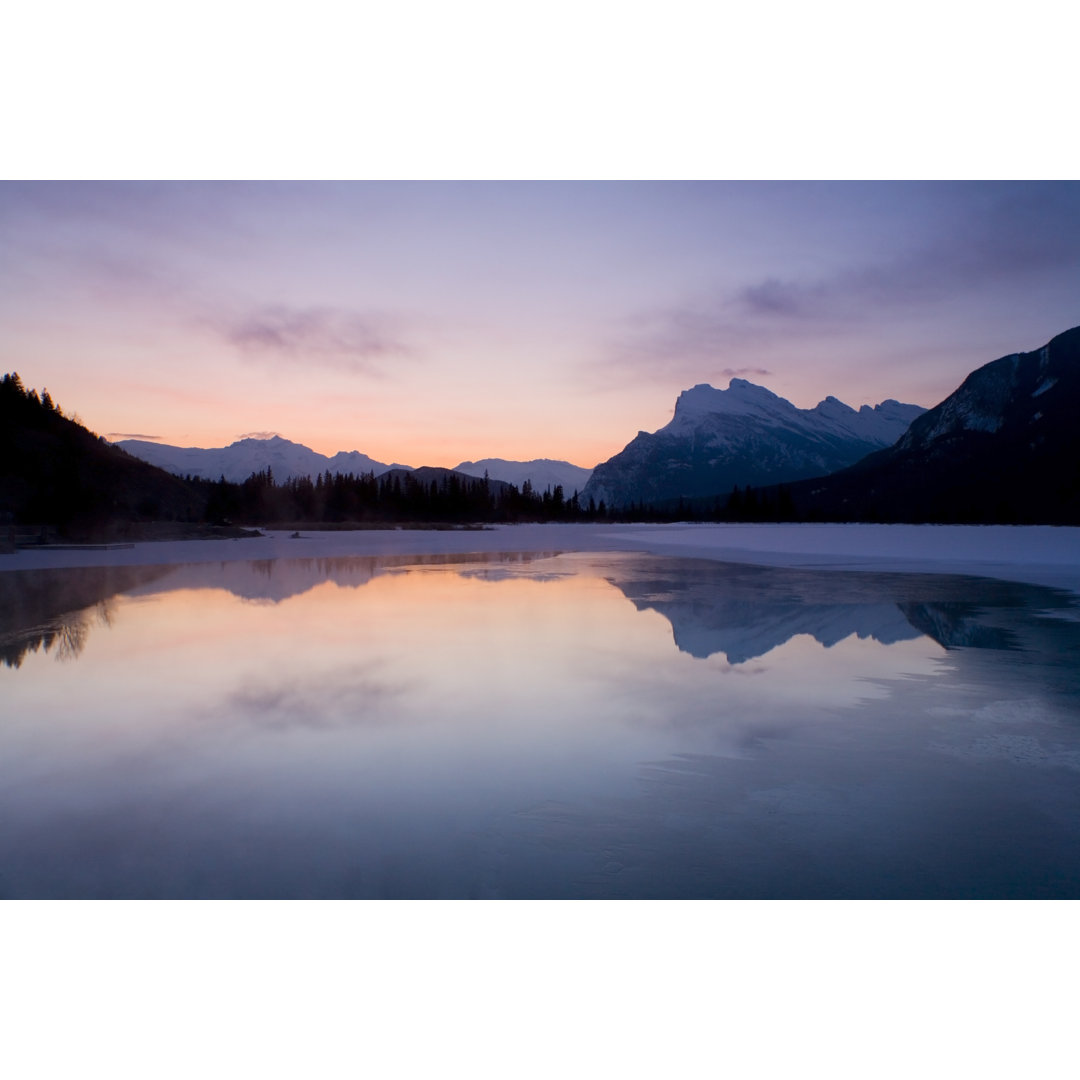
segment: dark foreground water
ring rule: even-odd
[[[781,570],[624,554],[302,560],[0,574],[0,895],[7,897],[744,897],[1080,897],[1080,606],[1065,592],[974,578]]]

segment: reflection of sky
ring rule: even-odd
[[[19,670],[2,671],[6,718],[0,737],[0,814],[14,826],[0,859],[38,865],[19,845],[21,836],[63,837],[57,844],[88,844],[119,868],[134,845],[167,894],[169,874],[240,875],[253,889],[296,895],[298,873],[317,894],[405,890],[428,896],[437,878],[454,895],[503,893],[509,873],[523,893],[545,894],[527,875],[564,857],[545,847],[568,811],[592,844],[634,845],[625,829],[643,827],[636,797],[645,774],[664,787],[664,816],[698,813],[704,775],[727,792],[723,818],[828,804],[838,814],[854,795],[821,770],[840,770],[849,785],[862,768],[880,784],[895,760],[905,768],[930,753],[938,784],[951,768],[969,778],[972,761],[999,768],[1027,759],[1043,771],[1070,765],[1046,738],[1058,714],[1026,688],[1026,711],[985,711],[1003,692],[952,678],[957,657],[923,636],[888,644],[854,635],[826,647],[804,632],[741,664],[717,654],[701,660],[674,647],[672,625],[657,610],[640,610],[606,578],[641,558],[572,556],[507,565],[389,566],[353,587],[347,566],[336,567],[345,585],[327,580],[268,604],[218,588],[190,587],[153,593],[153,583],[112,601],[110,626],[93,629],[78,660],[59,664],[43,653],[29,655]],[[303,564],[248,568],[267,590],[302,579]],[[214,881],[190,878],[174,890],[222,895]],[[603,842],[605,814],[623,831]],[[868,820],[902,811],[865,805]],[[522,830],[541,846],[526,859]],[[675,762],[713,762],[683,773]],[[992,723],[992,731],[970,733],[972,723]],[[346,864],[361,876],[342,884]],[[37,866],[42,881],[60,872]],[[885,788],[908,782],[892,775]]]
[[[30,184],[0,184],[0,370],[15,369],[103,434],[156,437],[180,445],[221,446],[244,433],[274,430],[325,453],[357,449],[385,462],[452,466],[465,459],[556,457],[590,467],[621,449],[639,431],[665,424],[678,392],[702,381],[724,386],[733,374],[762,383],[805,408],[834,393],[855,407],[892,397],[929,406],[946,397],[972,369],[1009,352],[1036,349],[1074,322],[1080,234],[1080,186],[1073,183]]]
[[[854,638],[828,649],[805,637],[797,637],[746,664],[731,665],[721,655],[704,664],[672,647],[670,624],[660,614],[635,612],[602,577],[543,573],[492,580],[487,572],[428,569],[389,572],[368,582],[358,593],[329,581],[273,605],[211,589],[187,589],[115,602],[111,630],[91,634],[81,663],[62,669],[49,667],[49,682],[40,689],[60,701],[80,687],[85,701],[105,700],[121,679],[128,689],[110,707],[111,724],[126,720],[140,731],[174,717],[186,727],[190,712],[213,715],[217,701],[227,702],[225,712],[281,727],[327,711],[330,724],[375,724],[387,708],[398,722],[407,711],[411,723],[437,716],[450,717],[455,726],[491,734],[491,724],[532,724],[549,733],[586,701],[588,714],[618,724],[623,706],[610,704],[612,686],[631,686],[641,677],[660,689],[649,709],[655,722],[664,723],[671,710],[670,689],[678,685],[708,697],[723,682],[725,705],[768,707],[800,697],[828,705],[850,703],[872,691],[858,680],[889,676],[901,656],[906,667],[929,673],[940,648],[923,639],[900,649]],[[786,679],[767,678],[752,689],[741,676],[785,670]]]

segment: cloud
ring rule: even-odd
[[[256,431],[236,435],[234,441],[238,441],[246,439],[265,440],[269,440],[278,437],[282,437],[279,431]]]
[[[415,349],[398,335],[385,316],[331,307],[305,307],[277,304],[259,308],[239,318],[219,321],[217,328],[229,343],[251,358],[301,364],[310,363],[371,376],[382,376],[389,361],[415,356]]]
[[[763,327],[744,310],[739,296],[704,297],[700,295],[681,304],[637,314],[626,321],[599,366],[602,374],[614,367],[621,373],[660,379],[677,378],[682,381],[716,380],[721,377],[770,376],[773,370],[760,364],[721,364],[766,344],[776,333]],[[800,332],[805,335],[819,329],[812,323]],[[793,317],[789,313],[779,317],[787,327]]]
[[[626,319],[601,364],[645,376],[700,375],[709,373],[709,365],[738,351],[770,351],[782,345],[836,337],[861,326],[878,326],[889,320],[910,315],[924,321],[951,304],[979,297],[992,304],[995,296],[1040,296],[1045,284],[1080,271],[1080,184],[948,184],[935,189],[931,207],[911,216],[911,242],[905,250],[877,254],[867,247],[844,267],[818,277],[771,274],[733,286],[702,291],[670,305],[636,313]]]
[[[227,697],[227,714],[257,727],[279,730],[301,728],[324,730],[383,725],[396,716],[395,702],[409,693],[414,685],[408,681],[390,681],[383,678],[377,661],[357,662],[345,668],[325,671],[316,676],[290,677],[240,686]]]
[[[146,441],[160,441],[163,436],[152,434],[129,433],[109,432],[105,436],[110,439],[132,439]]]
[[[791,316],[797,317],[806,314],[805,297],[800,294],[799,288],[773,278],[769,278],[758,284],[746,287],[739,295],[739,299],[749,310],[768,315]]]
[[[771,277],[746,285],[732,297],[732,314],[772,321],[794,317],[822,321],[939,303],[999,287],[1034,290],[1041,278],[1080,269],[1080,184],[976,184],[943,186],[932,216],[912,219],[913,246],[894,254],[860,260],[830,275],[802,280]]]
[[[21,222],[21,228],[38,233],[43,224],[68,236],[78,236],[89,230],[100,237],[102,228],[120,242],[135,241],[140,247],[147,239],[181,248],[226,251],[235,244],[250,242],[253,232],[247,221],[252,204],[261,199],[274,204],[286,186],[265,182],[107,181],[15,181],[4,185],[0,207],[0,223]]]
[[[771,370],[759,367],[744,367],[736,369],[730,368],[724,368],[718,374],[729,378],[740,377],[744,377],[749,375],[765,377],[774,374]]]

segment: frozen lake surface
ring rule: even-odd
[[[270,530],[258,538],[141,543],[110,550],[98,548],[29,548],[0,557],[0,572],[36,568],[133,565],[349,555],[456,554],[485,552],[594,551],[628,550],[768,565],[871,570],[961,573],[1064,586],[1080,593],[1080,528],[1044,526],[955,526],[843,524],[680,524],[662,525],[576,524],[525,524],[474,529],[419,530],[305,531],[301,536]]]
[[[1080,598],[1068,589],[995,577],[819,567],[810,552],[784,567],[623,551],[478,551],[224,559],[162,565],[143,560],[140,552],[92,553],[82,559],[117,565],[48,566],[47,552],[0,577],[0,891],[5,897],[1079,897],[1080,887]],[[472,539],[486,534],[434,534],[436,544]],[[1067,557],[1042,562],[1067,578]],[[667,530],[670,549],[694,530]],[[270,538],[274,553],[303,549]]]

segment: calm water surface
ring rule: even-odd
[[[1079,897],[1080,891],[1080,610],[1075,597],[1049,589],[974,578],[783,570],[620,553],[353,558],[5,573],[0,576],[0,891],[4,897]]]

